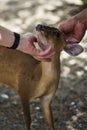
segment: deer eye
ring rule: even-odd
[[[54,34],[57,38],[58,37],[60,36],[60,32],[54,32]]]

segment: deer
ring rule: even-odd
[[[50,129],[50,130],[54,130],[55,129],[54,126],[52,112],[51,106],[52,100],[58,88],[58,84],[60,79],[60,57],[62,50],[65,50],[68,54],[73,55],[78,55],[81,51],[82,53],[82,48],[81,46],[77,44],[73,44],[71,45],[66,43],[63,37],[63,34],[57,28],[45,25],[39,24],[36,26],[36,30],[37,40],[40,45],[41,49],[43,45],[48,46],[46,45],[51,45],[53,50],[55,51],[55,56],[52,57],[50,62],[45,62],[43,61],[41,62],[35,59],[31,56],[27,54],[20,52],[17,50],[11,49],[1,46],[0,47],[0,83],[5,85],[3,86],[6,86],[7,85],[15,89],[19,95],[23,110],[24,116],[25,121],[27,130],[30,130],[31,122],[30,107],[30,103],[31,103],[33,99],[39,98],[42,106],[43,112],[45,116]]]

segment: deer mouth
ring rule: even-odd
[[[41,49],[45,50],[48,46],[48,42],[46,36],[45,38],[44,30],[44,26],[40,24],[39,23],[36,27],[36,31],[37,39],[38,43],[41,48]]]

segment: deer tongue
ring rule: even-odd
[[[77,44],[67,44],[67,45],[64,49],[64,51],[68,53],[68,54],[72,56],[76,56],[83,52],[84,49],[81,45]]]

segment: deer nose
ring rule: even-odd
[[[40,24],[39,23],[36,27],[36,30],[43,30],[44,28],[44,26]]]

